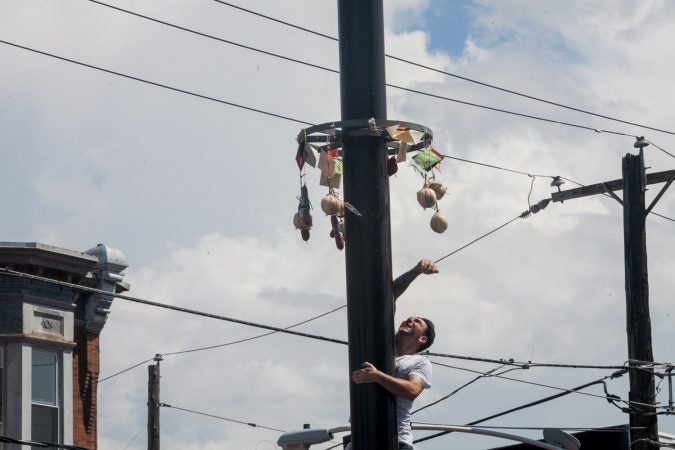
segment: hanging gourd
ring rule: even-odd
[[[329,216],[337,215],[340,211],[341,201],[333,192],[328,192],[330,193],[322,198],[321,203],[321,208],[324,213]]]
[[[446,218],[438,211],[432,216],[430,223],[431,229],[437,233],[442,233],[446,230],[448,226],[448,222]]]
[[[425,184],[425,186],[417,192],[417,198],[418,202],[424,209],[433,207],[436,203],[436,193]]]
[[[435,192],[437,200],[441,200],[445,194],[448,188],[441,183],[436,181],[431,181],[433,182],[429,183],[429,188],[433,190]]]

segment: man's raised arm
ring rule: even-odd
[[[430,274],[439,273],[436,264],[432,261],[427,259],[423,259],[418,262],[416,266],[398,277],[393,282],[392,292],[395,300],[405,291],[418,275],[423,274]]]

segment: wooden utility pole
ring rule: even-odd
[[[643,153],[641,148],[639,155],[626,155],[622,164],[623,174],[625,273],[628,348],[629,366],[637,366],[645,362],[649,363],[653,362],[649,300],[645,221],[646,216],[645,203],[645,195],[646,185]],[[650,369],[630,371],[630,382],[629,401],[636,402],[633,409],[650,415],[631,413],[630,418],[632,449],[637,450],[650,450],[654,447],[649,441],[658,441],[657,417],[654,406],[636,406],[637,402],[649,405],[655,405],[655,389],[654,370]]]
[[[156,355],[154,359],[157,364],[148,366],[148,433],[148,450],[160,450],[160,367],[161,355]]]
[[[386,120],[383,5],[382,0],[338,0],[340,56],[341,110],[342,121],[357,121],[363,123],[360,127],[343,128],[344,198],[361,212],[361,217],[347,211],[345,221],[347,236],[345,249],[348,316],[349,362],[350,372],[360,368],[366,360],[383,372],[394,375],[394,314],[392,292],[390,221],[386,142],[383,137],[361,132],[368,129],[368,119]],[[350,401],[352,444],[354,450],[397,450],[396,398],[378,384],[350,384]]]
[[[626,311],[629,367],[633,367],[653,363],[650,316],[649,311],[648,280],[646,245],[646,216],[670,185],[675,178],[675,170],[645,175],[643,147],[648,145],[641,137],[634,145],[641,150],[638,155],[627,154],[622,161],[622,179],[597,184],[551,194],[553,202],[558,202],[598,194],[609,194],[623,205],[624,221],[624,236]],[[648,441],[658,441],[657,417],[655,413],[655,382],[653,369],[635,369],[629,371],[630,384],[629,401],[634,402],[631,407],[630,418],[632,450],[651,450],[654,446]],[[649,207],[645,209],[645,193],[647,184],[666,183]],[[623,201],[613,192],[618,190],[623,190]]]

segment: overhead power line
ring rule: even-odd
[[[645,427],[635,427],[615,426],[613,427],[594,428],[590,427],[554,427],[558,430],[569,431],[588,431],[614,433],[624,433],[628,429],[642,429]],[[473,425],[472,428],[483,429],[500,429],[523,430],[542,430],[549,429],[552,427],[514,426],[497,426],[477,425]],[[414,424],[425,425],[440,425],[438,424],[425,422],[415,421]],[[447,424],[451,426],[467,426],[465,425],[453,425]]]
[[[604,119],[655,131],[661,132],[666,134],[675,135],[675,132],[662,129],[624,120],[610,116],[592,112],[587,110],[570,106],[560,103],[499,86],[449,72],[397,56],[385,53],[387,58],[465,81],[535,101],[581,113]],[[213,0],[216,2],[265,19],[305,32],[337,42],[339,42],[339,38],[322,33],[267,15],[221,0]]]
[[[529,177],[534,177],[553,178],[553,175],[539,175],[531,173],[513,169],[506,168],[490,164],[478,162],[445,154],[442,155],[442,156],[449,159],[481,166],[490,168],[509,172],[528,176]]]
[[[85,448],[77,446],[48,442],[36,441],[32,441],[16,439],[5,436],[0,436],[0,443],[5,443],[14,444],[22,446],[29,446],[33,448],[57,448],[69,450],[89,450]]]
[[[436,365],[457,370],[464,371],[481,375],[485,377],[490,377],[508,380],[514,382],[536,386],[560,391],[568,393],[575,393],[582,395],[608,400],[617,401],[630,405],[634,405],[650,407],[655,407],[655,405],[613,398],[607,396],[582,392],[577,392],[573,390],[545,384],[523,380],[518,379],[496,374],[488,374],[488,373],[466,368],[444,364],[436,361],[431,361]],[[625,367],[614,373],[623,373],[628,372],[628,368]]]
[[[338,42],[339,42],[339,39],[333,36],[315,31],[308,28],[303,27],[281,20],[277,18],[254,11],[225,1],[219,0],[213,0],[218,3],[240,10],[244,12],[282,24],[314,35]]]
[[[347,345],[347,341],[312,334],[295,331],[229,317],[176,306],[166,304],[143,299],[122,294],[109,292],[102,290],[39,276],[33,275],[4,268],[0,268],[0,272],[9,275],[42,281],[67,287],[78,290],[100,294],[125,300],[132,302],[189,314],[243,325],[252,327],[265,329],[311,339]]]
[[[436,260],[435,259],[434,263],[442,262],[441,261],[451,256],[468,247],[478,241],[488,236],[505,227],[516,220],[522,218],[522,214],[517,216],[494,229],[488,232],[473,240],[459,248]]]
[[[279,331],[272,331],[270,332],[250,337],[221,344],[213,345],[185,350],[163,353],[162,356],[169,356],[190,353],[213,349],[237,344],[250,341],[271,335],[276,333]],[[346,304],[310,318],[284,328],[286,330],[294,328],[318,319],[345,308]]]
[[[242,421],[211,414],[197,411],[168,404],[164,403],[160,403],[160,407],[170,408],[198,415],[219,419],[224,421],[246,425],[250,427],[264,429],[283,433],[287,430],[283,430],[266,426],[260,425],[255,423]]]
[[[658,366],[663,368],[669,364],[654,363],[635,365],[631,366],[619,365],[601,365],[546,363],[530,362],[520,362],[513,359],[493,359],[476,357],[426,351],[420,354],[427,356],[455,359],[496,364],[500,364],[528,369],[538,367],[564,368],[577,369],[593,369],[616,370],[646,370],[654,368]]]
[[[129,79],[150,85],[193,96],[199,98],[212,101],[234,107],[286,120],[305,125],[313,125],[312,123],[287,116],[235,103],[209,96],[193,92],[133,76],[111,70],[53,54],[21,45],[0,39],[1,43],[21,49],[53,58],[106,73]]]
[[[224,43],[288,61],[337,74],[340,74],[339,70],[334,69],[264,50],[211,35],[141,14],[96,0],[89,0],[90,2],[157,23]],[[605,133],[630,137],[635,137],[634,135],[615,131],[600,129],[593,127],[566,122],[508,110],[461,100],[450,97],[409,88],[389,83],[386,86],[396,89],[416,94],[478,108],[535,120],[577,128],[599,133]]]
[[[251,337],[220,344],[203,347],[165,353],[161,353],[163,357],[202,351],[229,346],[250,341],[277,333],[275,330],[270,332]],[[284,329],[290,329],[323,317],[346,307],[346,304],[339,307],[287,327]],[[100,383],[122,374],[153,360],[155,358],[150,358],[125,369],[117,372],[98,381]]]
[[[472,426],[515,412],[553,400],[572,393],[578,393],[583,389],[598,384],[603,384],[606,380],[616,378],[621,376],[625,373],[615,372],[615,373],[570,389],[567,389],[562,392],[531,402],[519,406],[470,422],[465,425],[468,426]],[[416,439],[414,443],[418,443],[451,433],[452,432],[446,431]]]
[[[655,147],[664,153],[668,155],[673,158],[675,158],[675,155],[671,153],[659,146],[653,142],[648,140],[647,142]]]
[[[423,410],[440,403],[448,399],[462,390],[474,383],[484,378],[505,366],[504,364],[500,365],[500,366],[490,370],[472,379],[450,393],[433,402],[423,406],[411,412],[411,416]],[[508,370],[516,370],[520,368],[516,367]],[[505,373],[504,371],[499,374]]]
[[[230,45],[238,47],[251,51],[271,56],[314,68],[339,74],[338,70],[333,69],[301,60],[271,52],[222,38],[168,22],[116,6],[112,5],[96,0],[88,0],[92,3],[107,7],[118,11],[170,27],[193,34],[221,42]]]
[[[99,384],[117,376],[127,372],[142,365],[154,360],[154,358],[150,358],[150,359],[145,360],[133,365],[132,366],[117,372],[111,375],[104,378],[98,380],[97,383]]]
[[[499,108],[479,104],[461,100],[437,94],[430,93],[397,85],[387,84],[389,86],[401,90],[426,96],[438,99],[492,111],[539,121],[566,126],[585,130],[597,133],[604,133],[629,137],[636,137],[635,135],[621,132],[603,129],[582,125],[576,124],[569,122],[555,120],[533,115],[521,113]]]

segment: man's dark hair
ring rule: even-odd
[[[421,345],[417,350],[417,352],[423,351],[429,348],[433,343],[435,339],[435,327],[432,321],[426,318],[421,318],[425,323],[427,327],[424,335],[427,337],[427,342]]]

